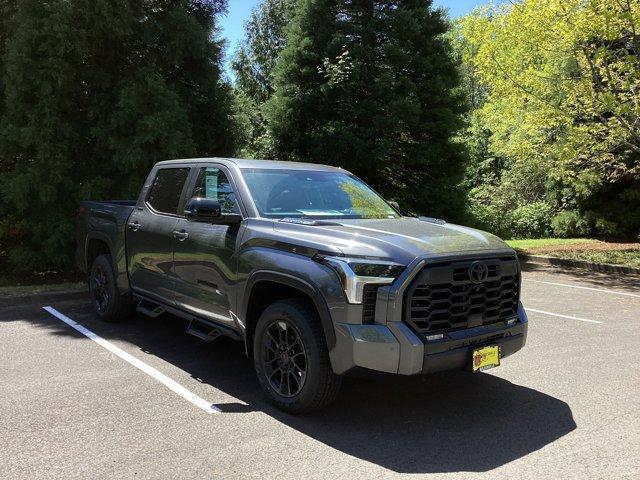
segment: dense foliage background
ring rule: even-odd
[[[341,165],[357,174],[411,214],[441,215],[450,220],[474,225],[507,237],[578,236],[637,238],[640,231],[640,2],[613,0],[528,0],[479,9],[453,23],[427,0],[263,0],[246,25],[245,43],[232,55],[232,79],[222,73],[223,43],[217,36],[216,20],[225,10],[227,0],[0,0],[0,262],[15,270],[67,269],[72,265],[74,212],[80,199],[134,198],[150,166],[159,160],[178,157],[228,155],[296,160]]]
[[[70,268],[74,238],[74,214],[80,199],[128,198],[134,196],[151,166],[162,159],[200,155],[231,154],[234,149],[230,87],[220,81],[221,44],[211,39],[215,31],[215,18],[225,7],[225,0],[24,0],[2,1],[0,13],[2,24],[0,59],[2,90],[0,102],[0,195],[0,236],[4,252],[13,267],[24,270],[52,267]]]
[[[640,228],[640,2],[609,0],[528,0],[513,5],[481,9],[458,22],[454,33],[456,49],[463,66],[465,90],[474,103],[464,140],[469,152],[466,186],[469,192],[468,215],[484,228],[508,236],[591,236],[637,238]]]

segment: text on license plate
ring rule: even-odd
[[[473,350],[472,357],[472,368],[473,372],[483,371],[500,365],[500,347],[496,345],[492,346],[488,346],[476,349]]]

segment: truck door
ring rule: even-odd
[[[236,254],[240,228],[240,224],[230,225],[215,225],[208,223],[190,221],[181,217],[175,227],[180,236],[174,243],[175,302],[178,307],[218,323],[234,326],[231,312],[235,310],[234,300],[230,295],[231,287],[237,280],[237,258]],[[212,164],[199,168],[192,186],[187,193],[187,198],[199,197],[216,199],[221,205],[223,213],[242,213],[229,170],[220,165]]]
[[[129,274],[132,287],[137,293],[156,298],[164,303],[173,304],[173,289],[175,282],[172,269],[175,227],[179,220],[179,208],[184,201],[183,196],[190,170],[188,167],[161,167],[157,171],[150,186],[141,193],[144,197],[129,218],[126,231],[126,249],[128,257]]]

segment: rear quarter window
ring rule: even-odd
[[[178,208],[182,192],[189,173],[189,168],[166,168],[164,169],[159,169],[151,187],[146,201],[156,212],[171,214],[178,214]]]

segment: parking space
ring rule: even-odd
[[[492,371],[476,375],[459,372],[412,378],[347,379],[336,403],[321,413],[297,417],[281,413],[265,403],[241,344],[222,338],[209,345],[184,333],[185,323],[167,314],[153,320],[139,315],[123,325],[97,322],[86,299],[51,302],[44,298],[17,305],[0,303],[0,435],[1,447],[0,478],[373,478],[390,478],[407,474],[452,478],[637,478],[640,471],[640,300],[639,278],[528,267],[524,274],[522,298],[529,311],[530,329],[526,347]],[[42,307],[49,306],[81,327],[76,328]]]

